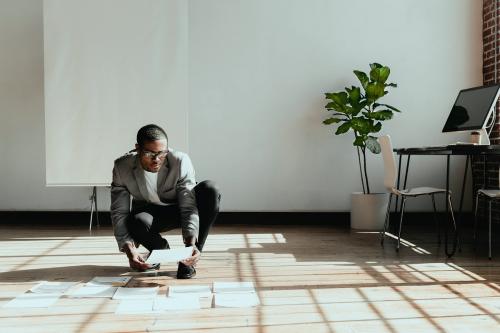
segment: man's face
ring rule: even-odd
[[[168,151],[167,148],[167,139],[160,139],[162,140],[149,141],[145,142],[141,148],[137,143],[136,148],[138,152],[141,165],[144,170],[155,173],[159,171],[165,160]]]

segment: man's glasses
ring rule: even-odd
[[[157,152],[153,152],[145,150],[142,150],[141,153],[146,157],[154,160],[155,159],[157,158],[162,159],[166,157],[168,153],[168,149],[166,150]]]

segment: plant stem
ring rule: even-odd
[[[358,161],[360,174],[361,178],[362,187],[363,189],[363,193],[366,194],[365,186],[364,181],[363,173],[361,163],[360,149],[358,145],[357,147]]]
[[[363,156],[364,174],[365,176],[366,190],[365,194],[370,194],[370,190],[369,185],[367,171],[366,154],[366,147],[363,147],[362,150]]]

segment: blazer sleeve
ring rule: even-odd
[[[196,185],[194,168],[188,155],[184,155],[180,162],[180,176],[176,186],[176,192],[181,218],[182,235],[184,239],[193,236],[198,240],[199,226],[199,218],[194,189],[195,185]]]
[[[111,200],[110,213],[115,237],[120,251],[122,251],[125,244],[129,242],[133,244],[133,240],[129,233],[126,225],[126,221],[130,213],[130,195],[120,176],[116,161],[113,170],[113,178],[111,186]]]

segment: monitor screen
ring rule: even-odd
[[[461,90],[458,95],[443,129],[443,132],[475,130],[481,130],[486,125],[490,112],[497,101],[500,85],[492,85]]]

